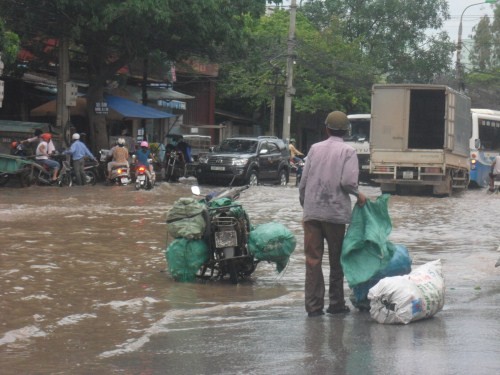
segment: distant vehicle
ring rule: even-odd
[[[491,165],[496,156],[500,153],[500,111],[485,109],[471,109],[472,121],[472,136],[470,139],[470,160],[471,164],[470,177],[470,187],[487,187],[489,184],[489,174],[491,169]]]
[[[469,183],[470,157],[469,141],[472,134],[472,125],[470,113],[470,98],[444,85],[414,84],[390,84],[386,85],[374,85],[372,91],[371,114],[371,138],[370,171],[375,182],[379,183],[382,193],[419,192],[430,192],[438,196],[451,196],[453,189],[466,189]]]
[[[366,182],[370,181],[370,137],[370,130],[371,114],[351,114],[347,116],[351,125],[349,134],[344,137],[344,141],[356,150],[359,162],[359,177],[360,181]]]
[[[220,184],[226,184],[230,183],[256,185],[261,182],[267,181],[287,185],[289,177],[290,169],[289,161],[290,155],[288,147],[282,140],[275,137],[261,136],[263,137],[241,137],[227,138],[211,152],[200,156],[196,170],[196,175],[199,184],[209,183]]]
[[[200,154],[208,153],[212,145],[211,136],[201,135],[183,135],[183,140],[190,145],[191,149],[191,154],[193,161],[197,161]]]

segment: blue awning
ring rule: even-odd
[[[146,106],[121,97],[106,95],[105,98],[109,108],[110,108],[121,114],[126,118],[156,119],[164,118],[168,118],[175,117],[176,115],[158,110],[151,107]]]

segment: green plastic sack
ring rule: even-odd
[[[293,233],[284,226],[283,224],[275,222],[268,223],[259,225],[249,233],[248,248],[250,253],[253,254],[256,259],[266,261],[275,262],[277,271],[280,272],[286,267],[290,256],[296,246],[296,239]]]
[[[179,198],[174,204],[167,214],[167,229],[169,234],[175,238],[200,239],[205,231],[206,223],[204,216],[204,212],[206,209],[205,205],[201,203],[197,200],[192,198]]]
[[[169,271],[174,279],[177,281],[187,282],[195,280],[197,272],[200,268],[208,259],[208,245],[202,240],[190,240],[183,238],[178,238],[169,244],[165,252],[165,256],[168,266]]]
[[[387,240],[392,229],[392,225],[388,210],[388,202],[390,195],[385,194],[378,197],[375,202],[367,200],[366,204],[362,207],[356,205],[353,210],[351,222],[346,233],[342,247],[341,262],[346,279],[350,287],[352,288],[371,279],[375,275],[386,267],[392,258],[396,248],[394,244]]]

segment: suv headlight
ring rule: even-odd
[[[207,164],[208,162],[209,157],[205,155],[200,155],[202,156],[199,156],[198,162],[201,164]]]
[[[232,161],[232,165],[235,166],[241,167],[246,165],[248,162],[248,158],[239,158],[237,159],[233,159]]]

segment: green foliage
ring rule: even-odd
[[[9,70],[14,63],[19,49],[19,39],[18,35],[12,32],[5,29],[4,21],[0,18],[0,50],[1,58],[5,65],[5,71]]]

